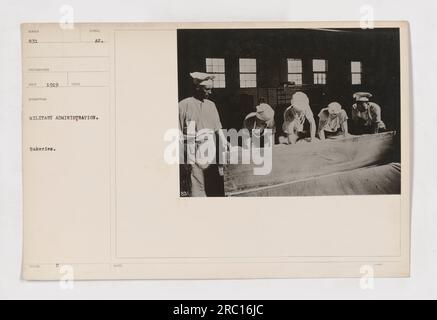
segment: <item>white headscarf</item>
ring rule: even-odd
[[[296,111],[300,113],[301,112],[308,108],[310,108],[309,102],[309,98],[308,97],[305,93],[301,92],[297,92],[292,96],[291,105]]]

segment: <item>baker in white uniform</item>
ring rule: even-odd
[[[307,137],[304,131],[304,127],[305,121],[308,121],[310,125],[310,136],[311,142],[317,141],[316,134],[316,124],[313,113],[310,106],[308,97],[305,93],[301,92],[296,92],[293,96],[291,100],[291,104],[284,113],[283,131],[287,134],[288,138],[286,141],[289,144],[295,144],[298,140],[303,139]]]
[[[199,72],[189,73],[193,80],[194,90],[194,95],[179,102],[179,123],[180,129],[184,136],[185,144],[185,152],[193,150],[186,150],[194,146],[186,143],[191,139],[195,140],[195,148],[198,149],[199,145],[204,142],[204,136],[199,136],[199,131],[205,132],[209,130],[212,134],[217,133],[219,137],[219,141],[224,145],[223,148],[226,148],[227,142],[222,130],[222,126],[218,112],[215,103],[208,99],[212,92],[214,76],[204,73]],[[209,164],[201,163],[196,159],[195,163],[188,164],[190,171],[189,175],[190,183],[190,196],[195,197],[202,197],[207,196],[205,188],[205,170],[209,168]],[[194,128],[194,136],[190,136],[191,133],[190,128]],[[200,155],[196,153],[196,158]]]
[[[381,108],[378,104],[369,101],[374,96],[370,93],[364,92],[356,92],[353,97],[357,101],[352,107],[351,115],[352,113],[352,122],[356,130],[360,133],[364,133],[373,134],[386,130],[386,126],[382,120],[381,113]]]
[[[348,128],[348,122],[347,124],[348,117],[346,112],[339,103],[335,102],[331,102],[327,107],[322,109],[318,115],[319,119],[319,124],[318,128],[319,134],[319,138],[324,141],[326,136],[343,136],[345,137],[349,135]]]

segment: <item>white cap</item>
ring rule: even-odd
[[[354,94],[353,97],[357,102],[367,102],[371,100],[369,99],[373,97],[374,96],[370,93],[366,92],[358,92]]]
[[[341,112],[342,108],[342,106],[337,102],[333,102],[328,105],[328,110],[329,114],[337,114]]]

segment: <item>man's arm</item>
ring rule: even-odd
[[[319,120],[317,131],[318,135],[321,140],[325,140],[325,134],[324,129],[328,122],[329,112],[326,110],[328,109],[324,109],[318,114]]]
[[[308,122],[309,120],[310,128],[311,140],[314,141],[315,141],[316,135],[316,131],[317,129],[315,120],[313,115],[309,115],[307,118]]]
[[[354,122],[358,120],[357,110],[357,106],[355,103],[352,107],[351,116],[352,114],[352,121],[354,121]]]
[[[348,127],[348,123],[347,122],[348,118],[347,114],[345,110],[342,110],[340,117],[341,125],[341,129],[343,133],[343,136],[346,137],[349,135]]]
[[[227,138],[224,133],[222,129],[219,129],[217,132],[219,137],[220,147],[221,147],[223,152],[229,151],[227,150],[230,149],[230,144],[227,139]]]
[[[348,125],[347,121],[344,121],[341,126],[342,132],[343,132],[343,136],[346,137],[349,135],[348,129]]]
[[[319,136],[320,140],[324,141],[325,139],[325,134],[323,129],[319,131]]]

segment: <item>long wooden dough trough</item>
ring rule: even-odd
[[[339,195],[388,194],[400,194],[400,165],[392,165],[393,157],[395,132],[386,132],[381,134],[357,136],[326,141],[318,143],[305,143],[293,145],[274,145],[273,150],[272,171],[267,175],[255,175],[253,169],[260,166],[252,164],[244,164],[226,165],[224,169],[225,196],[301,196]]]

